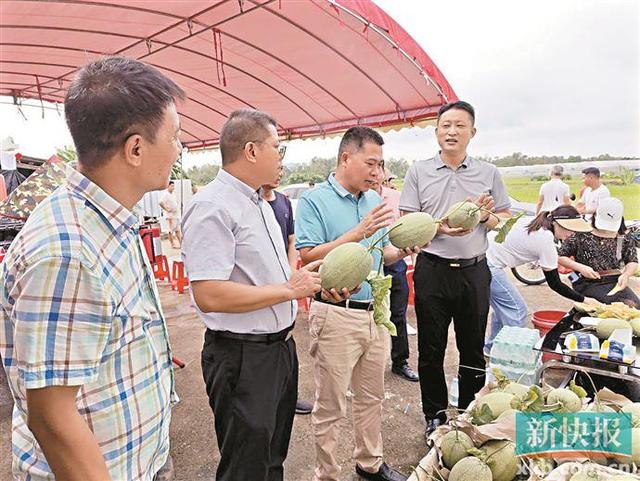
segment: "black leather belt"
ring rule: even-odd
[[[295,323],[289,327],[276,333],[262,334],[236,333],[225,331],[216,331],[208,329],[207,330],[209,334],[215,337],[234,340],[269,344],[286,340],[292,337],[292,333]]]
[[[443,258],[439,256],[423,251],[419,255],[434,262],[438,263],[445,264],[452,268],[463,268],[472,266],[477,264],[482,261],[486,258],[485,253],[473,258],[467,259],[451,259]]]
[[[314,297],[315,301],[328,304],[334,306],[353,309],[363,310],[368,311],[373,309],[373,301],[360,301],[347,299],[347,300],[335,303],[322,299],[320,293],[317,293]]]

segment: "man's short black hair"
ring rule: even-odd
[[[443,114],[448,111],[452,109],[457,109],[466,111],[470,115],[472,119],[472,125],[476,124],[475,123],[475,111],[472,105],[467,102],[463,101],[457,101],[455,102],[447,103],[440,108],[438,112],[438,121]]]
[[[223,166],[227,165],[235,160],[240,152],[244,149],[246,143],[262,141],[268,136],[268,128],[270,125],[277,128],[277,124],[273,117],[266,113],[255,109],[240,109],[232,112],[222,128],[220,135],[220,148]]]
[[[65,117],[81,164],[90,168],[98,167],[115,153],[132,134],[140,134],[153,143],[164,116],[166,108],[177,100],[186,98],[183,90],[156,69],[135,59],[119,56],[111,56],[92,61],[81,68],[65,96]]]
[[[599,169],[595,167],[589,167],[582,170],[582,173],[586,175],[593,175],[597,177],[600,177],[601,174]]]
[[[363,126],[356,126],[348,129],[343,136],[339,146],[338,159],[340,162],[341,154],[350,148],[354,148],[358,151],[363,147],[366,142],[372,142],[380,146],[384,145],[384,140],[380,134],[372,128]]]
[[[174,185],[174,181],[172,180],[170,180],[168,184],[169,185]]]

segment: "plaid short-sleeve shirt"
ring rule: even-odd
[[[169,447],[170,404],[174,397],[170,347],[167,330],[151,268],[142,247],[135,216],[79,172],[69,167],[67,182],[37,207],[11,246],[0,269],[0,353],[15,402],[12,427],[13,470],[19,479],[31,480],[52,479],[53,475],[41,450],[27,425],[27,390],[52,386],[80,386],[76,402],[79,413],[93,432],[113,480],[151,480],[166,461]]]

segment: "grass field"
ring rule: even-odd
[[[612,196],[620,199],[623,203],[625,207],[624,217],[628,220],[636,220],[640,219],[640,184],[626,185],[628,186],[607,184]],[[503,179],[507,187],[510,196],[519,201],[524,202],[537,203],[540,188],[544,181],[533,181],[527,177],[504,177]],[[582,179],[576,178],[567,182],[570,187],[572,193],[578,195],[579,191],[583,184]],[[403,181],[396,178],[393,182],[399,190],[401,190]]]
[[[625,209],[624,215],[625,219],[632,220],[640,219],[640,184],[625,185],[627,186],[607,184],[612,196],[618,198],[624,203]],[[538,198],[540,187],[543,183],[542,181],[532,181],[527,177],[505,177],[504,180],[509,192],[510,196],[521,202],[529,202],[536,203]],[[566,182],[570,187],[572,193],[578,194],[580,189],[583,184],[581,179],[576,178]]]

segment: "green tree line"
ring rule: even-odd
[[[509,155],[501,157],[479,157],[479,159],[489,162],[499,167],[566,163],[586,161],[595,162],[607,160],[631,160],[635,157],[625,157],[613,156],[606,153],[593,157],[583,157],[579,155],[566,156],[529,156],[520,152],[515,152]],[[319,182],[325,181],[329,173],[335,170],[336,158],[313,157],[309,162],[289,164],[285,164],[282,184],[285,185],[298,183]],[[220,165],[206,164],[192,167],[183,172],[181,162],[177,162],[172,172],[172,178],[190,178],[194,184],[202,186],[208,183],[215,178],[220,168]],[[386,168],[400,179],[403,179],[409,167],[410,163],[404,158],[391,158],[386,160]],[[58,156],[67,161],[75,161],[76,157],[75,149],[71,147],[58,148]],[[629,176],[633,175],[633,171],[625,173]]]

